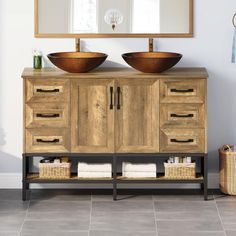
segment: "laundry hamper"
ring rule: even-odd
[[[232,147],[228,145],[224,145],[219,151],[220,161],[220,189],[223,193],[231,195],[236,195],[236,152],[234,151],[232,151]]]

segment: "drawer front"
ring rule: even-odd
[[[70,151],[69,134],[67,129],[26,129],[26,144],[25,151],[28,153],[45,153],[56,152],[54,153],[68,152]]]
[[[205,130],[203,129],[162,129],[160,133],[160,151],[163,152],[177,152],[184,153],[182,152],[193,153],[204,153],[205,151]]]
[[[205,99],[204,100],[205,94],[205,80],[201,79],[162,79],[160,82],[160,102],[163,103],[204,103]]]
[[[45,128],[49,127],[56,128],[64,128],[68,127],[68,104],[64,103],[30,103],[25,105],[26,113],[25,122],[26,128]]]
[[[205,119],[204,104],[161,104],[160,109],[160,124],[161,128],[173,128],[177,127],[190,128],[190,127],[195,128],[204,128],[205,124]]]
[[[69,80],[65,79],[58,79],[48,78],[46,79],[27,79],[26,82],[26,102],[64,102],[69,101]]]

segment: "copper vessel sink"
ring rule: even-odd
[[[160,73],[169,69],[178,63],[182,57],[182,55],[177,53],[167,52],[134,52],[132,53],[126,53],[122,55],[123,58],[126,62],[128,64],[135,69],[145,73]]]
[[[94,69],[102,64],[106,59],[108,55],[103,53],[91,52],[59,52],[57,53],[52,53],[47,55],[49,59],[54,65],[63,70],[72,73],[83,73],[88,72]]]

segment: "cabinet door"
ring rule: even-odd
[[[135,79],[121,79],[117,81],[116,92],[116,153],[151,153],[159,151],[159,81],[154,79]]]
[[[114,152],[114,108],[110,107],[114,102],[114,94],[111,90],[112,88],[114,92],[114,81],[111,79],[74,79],[71,84],[71,131],[71,138],[72,152],[87,153],[110,153]]]

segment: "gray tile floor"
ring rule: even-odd
[[[21,201],[21,190],[0,190],[0,236],[61,236],[150,236],[174,236],[178,235],[185,236],[236,236],[236,197],[231,197],[220,195],[210,195],[210,201],[203,201],[202,195],[167,195],[119,196],[119,200],[114,202],[111,195],[81,195],[79,190],[73,190],[61,191],[33,190],[31,194],[31,200],[26,202]]]

